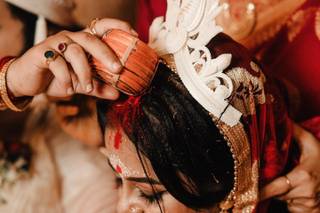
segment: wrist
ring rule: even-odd
[[[20,112],[24,110],[28,105],[31,102],[32,98],[30,97],[24,97],[18,96],[20,97],[16,97],[8,90],[7,79],[7,73],[10,66],[15,60],[15,58],[11,57],[7,57],[0,60],[0,87],[1,101],[5,106],[5,107],[10,109],[14,111]]]
[[[17,78],[19,75],[17,71],[18,71],[17,64],[17,60],[16,60],[12,62],[8,68],[6,76],[7,88],[8,92],[12,98],[18,98],[26,96],[20,92],[19,93],[19,88],[17,80]]]

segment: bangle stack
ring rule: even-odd
[[[26,109],[29,103],[31,102],[32,98],[28,97],[24,97],[15,99],[14,97],[10,97],[7,87],[7,79],[6,79],[9,66],[14,62],[15,58],[9,57],[5,57],[7,58],[2,59],[0,65],[0,92],[2,101],[6,107],[13,111],[20,112]]]

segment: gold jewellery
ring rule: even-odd
[[[9,67],[15,60],[16,59],[12,59],[6,63],[2,68],[0,74],[0,91],[2,100],[7,107],[11,110],[18,112],[20,112],[24,110],[31,101],[33,99],[27,98],[22,98],[19,102],[19,100],[13,102],[9,96],[9,94],[7,88],[7,80],[6,82],[7,72]],[[20,104],[15,104],[14,102],[18,103]]]
[[[45,56],[47,65],[48,65],[52,62],[55,61],[59,54],[56,52],[52,50],[49,50],[45,52],[44,55]]]
[[[101,19],[98,18],[94,18],[96,19],[93,19],[88,27],[90,31],[91,34],[95,36],[97,36],[97,32],[95,28],[96,23]]]

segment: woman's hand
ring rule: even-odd
[[[9,90],[15,97],[28,96],[34,96],[38,94],[46,92],[49,96],[58,97],[67,97],[77,93],[89,95],[107,99],[116,99],[119,93],[109,85],[100,83],[92,78],[92,74],[87,57],[88,53],[102,62],[110,71],[116,73],[121,71],[121,64],[116,56],[110,48],[98,38],[111,29],[120,29],[128,32],[132,34],[136,34],[129,24],[115,19],[103,19],[96,22],[93,27],[97,35],[92,35],[89,29],[79,32],[72,32],[64,31],[50,37],[41,43],[35,46],[29,50],[23,55],[12,63],[8,70],[7,77],[7,85]],[[50,61],[45,56],[46,51],[51,51],[58,56]],[[59,50],[59,45],[65,45],[64,51]]]
[[[261,201],[272,197],[278,197],[278,199],[288,202],[288,208],[290,212],[299,213],[320,213],[320,142],[311,134],[297,125],[294,125],[294,138],[298,141],[301,151],[300,164],[284,177],[280,177],[275,180],[263,188],[261,192]]]

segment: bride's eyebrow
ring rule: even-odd
[[[146,183],[156,185],[163,185],[160,182],[151,178],[139,177],[129,177],[124,179],[127,179],[125,180],[132,181],[140,183]],[[117,173],[115,169],[112,165],[109,159],[108,162],[108,163],[112,170],[116,173]]]
[[[140,183],[145,183],[155,185],[163,185],[160,182],[151,178],[139,177],[129,177],[124,179],[127,179],[125,180],[132,181]]]

